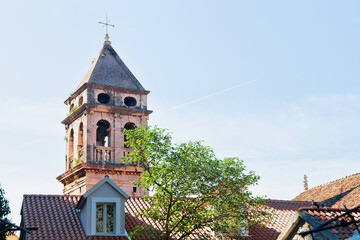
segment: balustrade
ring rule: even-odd
[[[134,150],[131,148],[122,148],[123,156],[124,157],[128,154]]]
[[[68,158],[68,169],[72,168],[74,160],[73,155],[69,155]]]
[[[94,153],[95,158],[95,162],[104,163],[114,163],[114,158],[113,156],[114,152],[114,148],[101,146],[95,146],[95,155]]]
[[[80,162],[83,162],[80,160],[83,160],[84,152],[83,146],[82,145],[78,145],[78,160],[79,158]]]

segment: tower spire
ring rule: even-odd
[[[106,32],[105,36],[104,40],[105,38],[105,43],[103,44],[110,44],[112,43],[108,40],[110,39],[108,32],[108,26],[115,27],[114,25],[108,23],[110,23],[110,19],[109,21],[106,15],[106,21],[105,23],[101,22],[99,22],[99,24],[103,24],[106,28]]]

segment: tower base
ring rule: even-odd
[[[140,187],[136,187],[133,183],[134,180],[138,180],[143,169],[136,166],[118,165],[99,164],[93,163],[80,163],[80,164],[58,176],[57,180],[64,184],[63,194],[68,195],[82,195],[90,189],[107,175],[113,182],[123,190],[130,196],[142,196],[150,194],[148,191],[143,191]]]

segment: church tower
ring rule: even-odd
[[[121,158],[132,150],[124,144],[125,138],[123,129],[131,129],[140,124],[147,124],[149,114],[153,111],[147,110],[147,97],[148,93],[126,66],[111,45],[108,34],[106,34],[104,43],[98,55],[92,63],[89,70],[76,89],[65,101],[67,108],[67,117],[61,122],[65,125],[66,133],[66,143],[65,172],[56,178],[64,185],[63,194],[83,194],[107,175],[122,189],[130,196],[141,196],[148,193],[134,186],[132,182],[140,177],[142,169],[136,166],[122,162]]]

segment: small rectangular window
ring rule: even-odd
[[[114,231],[114,204],[107,204],[106,207],[107,207],[106,216],[107,216],[106,221],[106,232],[109,233],[113,233]]]
[[[98,233],[103,232],[103,213],[104,208],[103,204],[97,204],[96,207],[96,232]]]
[[[109,234],[114,233],[114,227],[115,207],[115,203],[97,203],[96,206],[96,233],[99,234]]]

